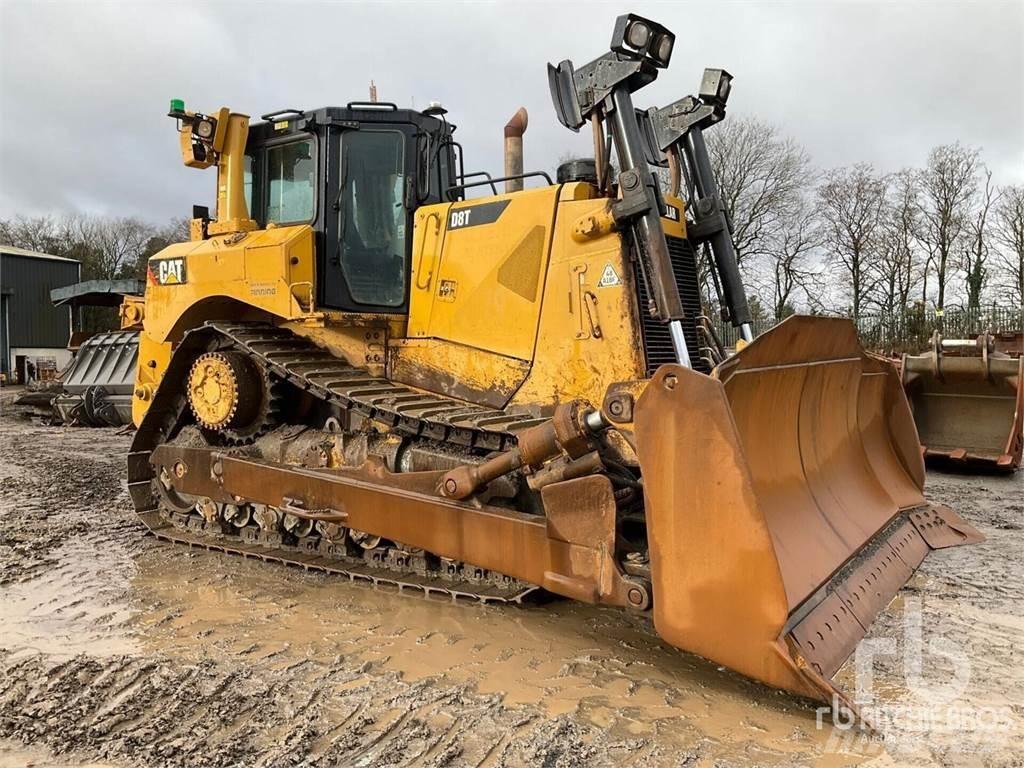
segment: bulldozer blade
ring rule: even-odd
[[[902,363],[903,386],[910,401],[925,458],[1010,472],[1020,466],[1024,444],[1024,356],[1015,358],[1000,354],[955,356],[932,353],[904,356]]]
[[[60,421],[88,426],[122,426],[132,423],[132,399],[138,355],[139,331],[113,331],[93,335],[81,344],[73,360],[61,375],[61,390],[52,401],[53,409]]]
[[[850,321],[793,316],[720,365],[715,379],[672,364],[660,367],[639,398],[634,413],[635,440],[643,476],[651,562],[655,629],[667,641],[773,686],[824,701],[840,700],[853,706],[830,681],[872,623],[931,550],[981,540],[981,534],[946,507],[929,504],[923,496],[924,469],[913,421],[895,369],[863,352]]]

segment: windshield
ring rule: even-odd
[[[344,156],[341,173],[341,198],[343,202],[339,210],[340,251],[344,274],[352,298],[359,303],[378,306],[401,306],[405,293],[406,233],[407,213],[405,208],[404,137],[397,131],[364,131],[347,132],[343,138]]]

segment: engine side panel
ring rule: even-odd
[[[560,187],[553,186],[529,191],[424,208],[417,212],[415,239],[420,252],[414,252],[408,337],[413,338],[436,338],[528,361],[533,355],[556,208]]]
[[[544,407],[580,397],[599,405],[606,390],[614,382],[645,378],[644,356],[634,282],[637,278],[621,236],[614,231],[581,238],[576,232],[579,222],[607,211],[608,199],[578,200],[563,197],[559,204],[550,265],[545,286],[545,299],[540,318],[535,359],[530,375],[512,400],[513,405],[540,405]]]
[[[500,407],[509,404],[542,411],[561,401],[582,397],[598,401],[609,383],[643,377],[644,363],[632,270],[619,233],[604,230],[582,237],[576,231],[581,220],[606,213],[609,200],[591,198],[592,187],[576,183],[461,203],[427,207],[417,213],[408,338],[392,342],[391,359],[405,383],[434,390],[435,371],[447,372],[442,391],[474,402]],[[474,364],[464,364],[468,355]]]

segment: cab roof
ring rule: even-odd
[[[252,123],[249,132],[250,138],[258,140],[307,131],[320,127],[333,126],[356,128],[363,124],[410,124],[429,132],[434,133],[447,127],[448,134],[455,130],[455,126],[436,117],[411,109],[399,109],[396,105],[385,102],[352,102],[344,107],[329,106],[310,110],[285,109],[265,114],[260,121]]]

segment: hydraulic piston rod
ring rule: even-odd
[[[680,321],[683,311],[662,224],[654,176],[647,167],[643,147],[643,142],[629,88],[622,82],[611,91],[614,108],[611,118],[613,139],[621,167],[620,182],[623,186],[641,184],[648,201],[648,209],[635,218],[632,223],[639,254],[654,302],[656,315],[659,320],[668,323],[674,349],[679,364],[692,369],[692,364]]]
[[[733,324],[738,327],[745,342],[753,341],[750,312],[727,220],[726,226],[722,226],[710,237],[710,244]],[[718,207],[720,216],[725,216],[701,127],[697,125],[691,127],[686,136],[686,151],[691,168],[694,182],[700,199],[698,206],[702,203]],[[700,211],[702,216],[715,211]]]

